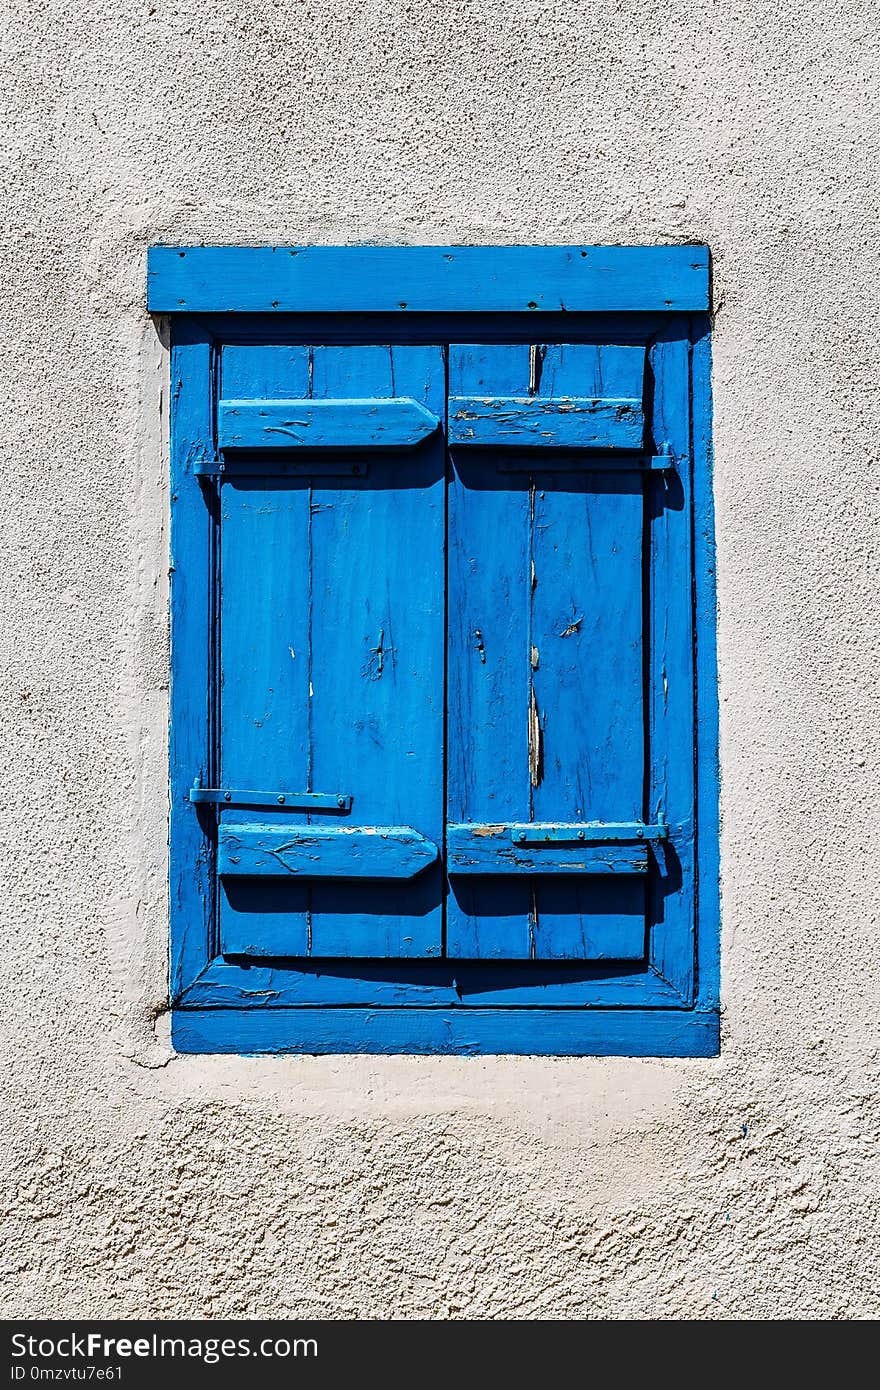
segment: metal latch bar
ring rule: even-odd
[[[352,809],[353,797],[349,794],[331,794],[302,792],[249,790],[232,788],[206,788],[195,784],[189,791],[189,800],[196,804],[210,804],[240,808],[263,807],[303,812],[320,811],[347,813]]]
[[[565,843],[610,843],[665,840],[668,836],[668,826],[663,822],[652,824],[634,822],[536,823],[511,824],[505,828],[514,842],[536,844]]]

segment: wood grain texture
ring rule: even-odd
[[[172,352],[170,534],[171,620],[171,715],[169,735],[170,804],[169,855],[170,952],[169,985],[171,1000],[177,999],[215,953],[215,826],[210,815],[203,820],[189,801],[189,791],[196,776],[210,782],[214,773],[214,690],[213,641],[215,586],[216,489],[198,480],[193,468],[213,453],[211,432],[213,343],[199,324],[177,324]]]
[[[648,848],[633,845],[545,846],[520,846],[512,843],[496,844],[478,837],[470,837],[463,843],[463,837],[449,846],[447,860],[449,874],[459,875],[505,875],[512,874],[547,875],[646,874],[648,869]]]
[[[612,844],[664,840],[668,837],[668,827],[664,824],[646,825],[642,822],[535,822],[503,826],[447,826],[447,839],[450,840],[462,832],[484,838],[488,836],[506,836],[515,842],[530,844],[579,843]]]
[[[647,873],[649,860],[644,827],[629,825],[616,827],[533,825],[447,825],[448,870],[456,874],[505,874],[509,873],[560,874]]]
[[[315,478],[312,493],[311,536],[312,634],[311,638],[312,784],[316,788],[345,783],[353,795],[358,825],[410,825],[434,844],[443,844],[443,742],[445,453],[439,433],[408,455],[405,470],[394,453],[371,455],[370,478],[355,483]],[[443,874],[438,862],[410,881],[382,885],[321,882],[311,890],[312,954],[329,956],[442,954]],[[401,395],[418,400],[435,416],[445,416],[445,359],[438,347],[314,347],[311,392],[317,399]]]
[[[277,479],[260,473],[244,479],[226,478],[220,483],[220,780],[229,785],[311,789],[308,652],[311,626],[309,580],[310,521],[308,479]],[[220,360],[220,392],[256,398],[305,393],[309,388],[310,363],[308,346],[294,346],[271,352],[224,347]],[[269,895],[256,884],[247,891],[236,891],[221,881],[219,902],[220,948],[238,937],[243,914],[253,936],[256,916],[270,907]],[[290,954],[308,955],[311,939],[309,887],[291,883],[284,904],[285,941]],[[256,811],[244,819],[258,822],[265,813]]]
[[[357,312],[430,313],[561,312],[706,311],[709,307],[709,255],[707,246],[570,246],[386,247],[150,247],[147,262],[148,309],[154,313],[324,313]]]
[[[471,450],[453,451],[448,507],[447,814],[449,823],[519,822],[530,819],[530,781],[538,766],[537,732],[530,700],[530,581],[531,497],[528,478],[500,479],[494,455]],[[470,876],[451,880],[447,908],[446,949],[448,956],[531,959],[533,953],[533,884],[517,876],[504,881]],[[451,396],[482,390],[515,391],[528,367],[528,349],[523,347],[514,366],[509,348],[453,345],[449,357],[449,387]]]

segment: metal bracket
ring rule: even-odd
[[[607,844],[640,841],[654,841],[668,838],[668,827],[663,821],[653,824],[635,822],[617,823],[591,822],[566,824],[562,823],[530,823],[514,824],[504,827],[514,842],[531,844],[576,843],[581,842]]]
[[[275,809],[305,812],[319,811],[341,813],[349,813],[354,799],[351,794],[330,794],[295,792],[275,792],[226,788],[205,788],[197,783],[190,789],[189,798],[192,803],[244,808],[253,807],[271,807]]]

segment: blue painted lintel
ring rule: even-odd
[[[186,247],[159,245],[148,251],[148,309],[154,313],[185,313],[500,312],[703,312],[709,309],[709,253],[706,245],[631,246],[322,246],[260,247],[216,246]]]

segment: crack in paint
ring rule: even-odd
[[[530,782],[533,788],[541,785],[543,766],[542,745],[542,734],[539,713],[534,688],[531,688],[530,695],[528,726],[528,749]]]

